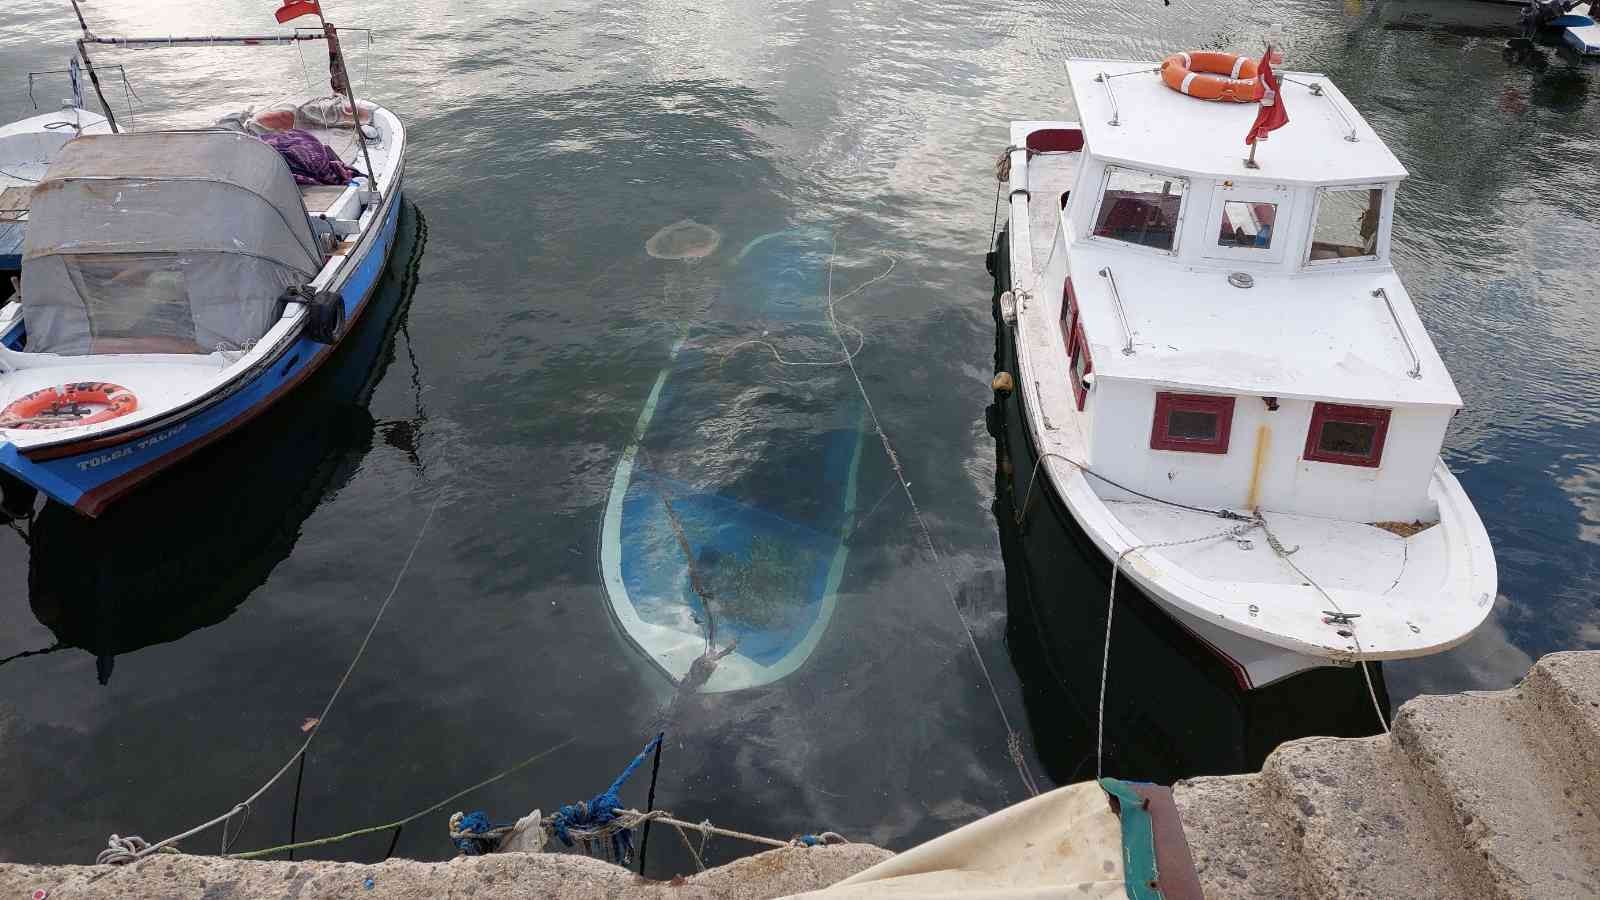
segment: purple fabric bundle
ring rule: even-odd
[[[345,185],[357,174],[354,169],[346,165],[332,149],[307,131],[295,128],[258,136],[262,140],[275,148],[286,161],[297,183],[304,185]]]

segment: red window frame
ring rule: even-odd
[[[1151,449],[1216,454],[1224,454],[1228,452],[1235,401],[1234,397],[1216,395],[1157,392],[1150,442]],[[1217,436],[1213,439],[1206,441],[1173,437],[1168,431],[1169,415],[1174,412],[1198,412],[1215,414],[1218,418]]]
[[[1087,386],[1079,375],[1076,364],[1081,353],[1084,359],[1083,375],[1093,372],[1092,356],[1083,332],[1080,317],[1074,314],[1071,330],[1071,339],[1069,343],[1069,375],[1078,411],[1085,409],[1087,394]]]
[[[1378,467],[1381,463],[1386,436],[1392,413],[1390,409],[1335,404],[1318,402],[1314,406],[1304,452],[1305,460],[1366,467]],[[1330,422],[1343,422],[1357,424],[1368,424],[1376,426],[1372,448],[1369,454],[1336,453],[1322,450],[1320,446],[1320,438],[1323,426]]]
[[[1077,300],[1070,276],[1065,280],[1063,301],[1060,319],[1064,347],[1070,357],[1073,345],[1073,331],[1076,324],[1077,306]]]

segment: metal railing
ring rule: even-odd
[[[1129,324],[1114,275],[1110,267],[1106,266],[1099,269],[1099,274],[1108,280],[1115,309],[1125,335],[1125,343],[1122,351],[1124,355],[1134,355],[1133,338],[1133,333]]]
[[[1393,303],[1385,289],[1380,287],[1371,292],[1373,297],[1381,298],[1385,303],[1397,330],[1413,363],[1412,367],[1407,373],[1412,379],[1421,379],[1421,366],[1420,359],[1404,326],[1400,320]]]

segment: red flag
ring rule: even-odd
[[[296,18],[306,15],[315,14],[320,15],[320,10],[317,0],[285,0],[284,5],[275,12],[275,17],[278,23],[286,23]]]
[[[1258,113],[1245,140],[1246,145],[1252,145],[1258,141],[1267,139],[1269,132],[1277,129],[1288,123],[1289,119],[1278,89],[1278,83],[1271,69],[1271,63],[1277,52],[1269,45],[1258,67],[1258,75],[1264,88]]]

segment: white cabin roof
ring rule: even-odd
[[[1338,89],[1322,74],[1293,72],[1277,73],[1290,121],[1258,146],[1256,161],[1261,168],[1250,171],[1242,165],[1248,149],[1244,139],[1258,111],[1258,104],[1198,100],[1170,89],[1161,81],[1157,62],[1072,59],[1066,63],[1073,94],[1090,153],[1103,160],[1131,166],[1203,177],[1246,177],[1296,183],[1343,184],[1391,181],[1406,177],[1406,170]],[[1308,84],[1320,84],[1322,96],[1314,95]],[[1102,73],[1113,77],[1101,83],[1094,80]],[[1345,140],[1353,128],[1357,141]]]
[[[1256,273],[1254,286],[1245,290],[1228,284],[1226,270],[1202,270],[1173,264],[1155,265],[1119,249],[1079,241],[1069,251],[1074,290],[1079,301],[1096,377],[1137,380],[1200,390],[1383,405],[1399,403],[1459,407],[1462,401],[1396,273],[1389,266],[1344,272]],[[1123,354],[1124,334],[1107,279],[1095,273],[1110,267],[1133,335],[1134,354]],[[1398,328],[1404,327],[1420,363],[1420,378],[1409,376],[1414,363]],[[1396,313],[1373,291],[1380,288],[1388,294]]]

